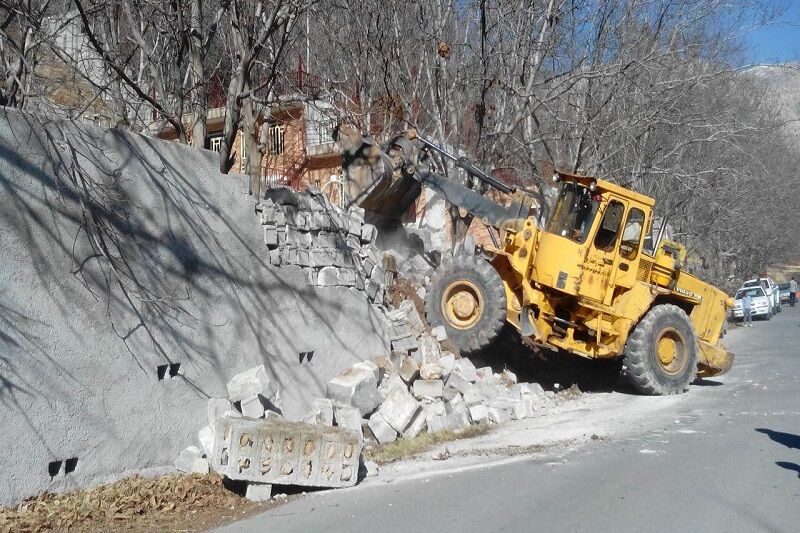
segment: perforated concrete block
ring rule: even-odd
[[[362,443],[357,433],[342,428],[291,422],[275,418],[260,420],[223,418],[217,422],[215,429],[216,436],[212,464],[214,470],[232,479],[262,483],[324,487],[352,486],[356,482]]]

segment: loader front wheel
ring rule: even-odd
[[[428,322],[435,327],[443,324],[449,338],[455,343],[464,354],[474,353],[488,346],[498,335],[505,322],[506,314],[506,298],[502,280],[492,265],[479,257],[459,255],[442,264],[434,274],[426,292],[425,309]]]
[[[636,389],[645,394],[654,395],[664,395],[681,393],[687,390],[690,384],[695,378],[697,370],[697,344],[692,324],[684,311],[675,305],[664,304],[653,307],[635,327],[627,341],[624,353],[624,362],[628,372],[629,379]]]

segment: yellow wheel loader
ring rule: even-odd
[[[657,234],[652,233],[654,199],[610,182],[557,171],[552,178],[558,190],[557,200],[545,223],[541,217],[543,202],[525,191],[516,190],[485,174],[465,159],[454,156],[411,130],[388,144],[386,172],[377,174],[363,196],[362,205],[390,206],[397,213],[408,207],[408,191],[426,185],[497,229],[496,243],[479,255],[460,254],[442,263],[433,275],[425,297],[426,316],[432,326],[443,325],[450,339],[466,354],[489,347],[506,322],[514,326],[527,343],[592,359],[623,359],[631,383],[642,393],[657,395],[683,393],[696,376],[715,376],[729,371],[734,357],[718,344],[731,299],[725,293],[682,269],[686,252],[680,244],[664,239],[665,221]],[[428,170],[424,163],[427,152],[441,155],[477,179],[514,198],[509,206],[503,206],[454,181]],[[350,171],[358,157],[351,157]]]

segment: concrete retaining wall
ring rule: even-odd
[[[309,288],[299,267],[270,268],[262,231],[242,176],[218,174],[216,154],[118,131],[65,122],[44,122],[11,110],[0,110],[0,426],[0,505],[46,490],[60,490],[170,465],[183,447],[196,441],[196,431],[205,424],[207,398],[224,395],[229,376],[262,362],[282,388],[285,414],[290,418],[303,413],[315,396],[323,396],[325,382],[339,370],[358,361],[387,353],[379,318],[362,294],[350,288]]]

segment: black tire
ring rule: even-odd
[[[766,315],[764,315],[763,319],[766,321],[770,321],[773,315],[772,309],[769,309]]]
[[[636,389],[645,394],[652,395],[667,395],[685,392],[697,374],[697,345],[695,333],[688,317],[683,310],[673,304],[662,304],[651,308],[629,336],[624,351],[624,363],[627,369],[628,378]],[[662,340],[670,341],[675,350],[674,358],[666,365],[658,355],[658,347]]]
[[[433,275],[426,292],[425,309],[427,320],[434,327],[441,325],[445,327],[449,339],[453,341],[464,354],[474,353],[488,346],[499,334],[506,320],[506,297],[502,280],[493,266],[483,259],[474,256],[458,255],[440,265]],[[455,312],[451,304],[455,294],[465,294],[472,302],[476,302],[478,310],[459,322],[460,317]]]

